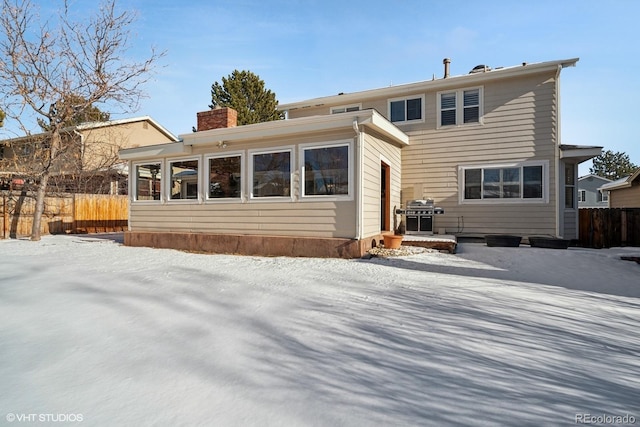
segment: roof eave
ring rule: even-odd
[[[191,145],[195,146],[216,144],[222,141],[229,142],[251,140],[258,140],[271,137],[286,136],[342,129],[353,127],[354,121],[361,125],[370,127],[390,138],[391,142],[401,145],[407,145],[409,137],[375,110],[363,110],[358,111],[329,115],[312,116],[293,119],[281,120],[227,128],[216,129],[180,135],[185,145]]]
[[[169,143],[152,145],[148,146],[124,149],[120,150],[118,154],[121,160],[133,160],[159,158],[169,156],[176,156],[190,154],[192,150],[192,146],[186,145],[181,141]]]
[[[569,159],[577,161],[577,163],[581,163],[588,160],[598,156],[602,153],[602,147],[580,146],[571,146],[571,148],[565,148],[562,146],[560,146],[560,159]]]
[[[149,122],[153,126],[157,129],[169,139],[176,142],[180,139],[149,116],[142,116],[140,117],[128,118],[122,119],[112,120],[101,122],[87,122],[79,124],[74,128],[80,131],[83,130],[88,130],[97,128],[121,125],[145,121]]]
[[[346,104],[373,98],[399,96],[427,90],[439,90],[451,87],[458,87],[476,85],[493,80],[550,71],[556,72],[560,69],[576,65],[580,58],[569,59],[529,64],[524,64],[519,66],[500,68],[485,72],[455,76],[434,80],[430,80],[356,92],[310,99],[291,103],[279,104],[278,110],[283,111],[327,105]]]

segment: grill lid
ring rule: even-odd
[[[407,203],[407,208],[431,208],[435,205],[433,199],[418,199],[416,200],[412,200]]]

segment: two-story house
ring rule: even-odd
[[[559,78],[562,69],[576,64],[578,58],[492,69],[482,65],[461,76],[449,76],[449,60],[445,60],[443,78],[279,105],[286,120],[234,127],[233,110],[223,109],[198,113],[198,132],[182,135],[178,143],[124,150],[119,155],[130,164],[130,229],[124,243],[220,252],[338,256],[360,256],[385,233],[391,232],[398,221],[395,208],[407,205],[410,201],[431,199],[446,212],[434,219],[436,232],[457,235],[515,234],[522,235],[547,235],[573,239],[578,237],[577,165],[601,153],[601,148],[563,144],[560,138]],[[150,185],[158,189],[154,197],[149,196]]]
[[[63,129],[61,135],[65,154],[56,159],[57,163],[53,165],[56,173],[49,183],[53,190],[78,192],[123,193],[118,189],[125,183],[124,189],[126,192],[126,167],[118,157],[118,151],[124,148],[144,146],[166,142],[177,142],[178,138],[150,117],[145,116],[115,120],[83,123]],[[42,160],[46,161],[46,146],[49,142],[49,134],[45,132],[0,141],[0,189],[21,188],[26,178],[32,177],[38,156],[44,156]]]
[[[578,208],[605,208],[609,207],[609,192],[600,190],[600,187],[604,185],[613,182],[609,179],[591,174],[578,178]]]

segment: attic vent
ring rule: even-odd
[[[488,71],[492,70],[490,69],[492,68],[486,65],[477,65],[468,73],[470,74],[474,74]]]

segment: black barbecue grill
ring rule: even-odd
[[[405,209],[396,209],[396,214],[405,216],[405,234],[433,234],[434,228],[433,219],[433,215],[444,214],[444,209],[439,207],[435,207],[433,199],[424,199],[420,200],[412,200],[407,203]]]

